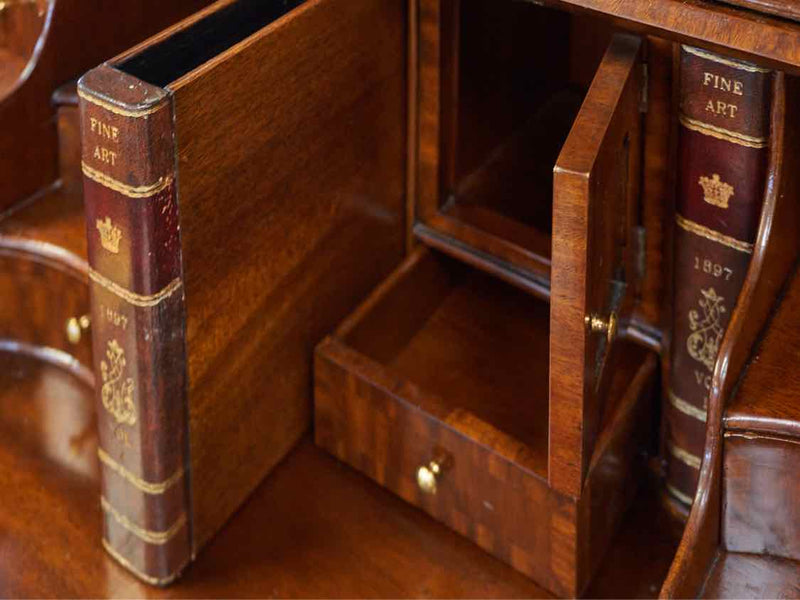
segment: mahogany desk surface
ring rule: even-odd
[[[462,538],[322,452],[307,437],[273,473],[198,558],[181,581],[162,591],[137,582],[104,553],[99,543],[101,519],[91,390],[67,373],[26,358],[0,353],[0,510],[0,597],[473,597],[551,597],[544,590]],[[680,535],[651,490],[641,495],[587,595],[594,597],[655,597],[674,553]]]

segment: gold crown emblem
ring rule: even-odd
[[[106,216],[105,221],[97,220],[96,223],[96,227],[100,234],[101,246],[112,253],[117,254],[119,251],[119,246],[122,236],[122,231],[117,227],[113,225],[110,218]]]
[[[727,183],[723,182],[718,174],[714,174],[711,178],[704,176],[699,177],[699,183],[704,191],[704,201],[715,206],[722,208],[727,209],[730,198],[734,195],[734,187]]]

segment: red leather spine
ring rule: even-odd
[[[667,489],[674,497],[687,504],[691,503],[695,494],[705,439],[707,400],[720,343],[739,294],[752,253],[763,200],[768,148],[771,73],[757,66],[684,45],[681,49],[679,169],[674,244],[674,284],[671,355],[668,397],[665,403],[667,466]]]
[[[140,578],[154,585],[166,585],[177,577],[191,556],[185,375],[184,304],[175,173],[172,103],[168,93],[105,65],[88,72],[78,83],[82,128],[82,160],[92,300],[92,329],[102,483],[101,505],[104,515],[104,546],[115,559]]]

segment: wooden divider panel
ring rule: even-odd
[[[551,486],[564,493],[576,496],[580,494],[602,418],[603,400],[615,334],[630,312],[637,279],[633,241],[639,184],[642,90],[641,41],[635,37],[615,36],[603,60],[554,169],[553,241],[551,287],[551,331],[560,333],[550,337],[550,439],[549,478]]]

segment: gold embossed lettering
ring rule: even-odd
[[[712,375],[708,373],[698,370],[694,370],[694,374],[696,383],[705,389],[710,391],[711,387]]]
[[[105,306],[101,306],[101,313],[105,321],[114,326],[126,330],[128,322],[128,318],[112,307]]]
[[[128,432],[121,426],[119,425],[114,428],[114,435],[117,440],[123,445],[127,447],[131,447],[132,446],[130,442]]]
[[[107,149],[101,146],[96,146],[93,152],[94,158],[106,164],[109,164],[113,166],[116,164],[117,153],[113,151]]]
[[[119,134],[119,130],[116,126],[110,125],[94,117],[90,117],[90,131],[111,141],[118,142]]]
[[[706,105],[705,111],[716,115],[731,118],[735,118],[736,113],[738,110],[738,106],[722,101],[717,101],[709,100]]]
[[[741,96],[743,95],[743,84],[741,81],[729,79],[710,72],[704,72],[703,79],[703,86],[709,86],[721,91]]]
[[[708,258],[701,259],[699,256],[694,256],[694,266],[695,270],[701,271],[716,278],[723,278],[727,281],[731,279],[733,273],[732,269],[714,261]]]

